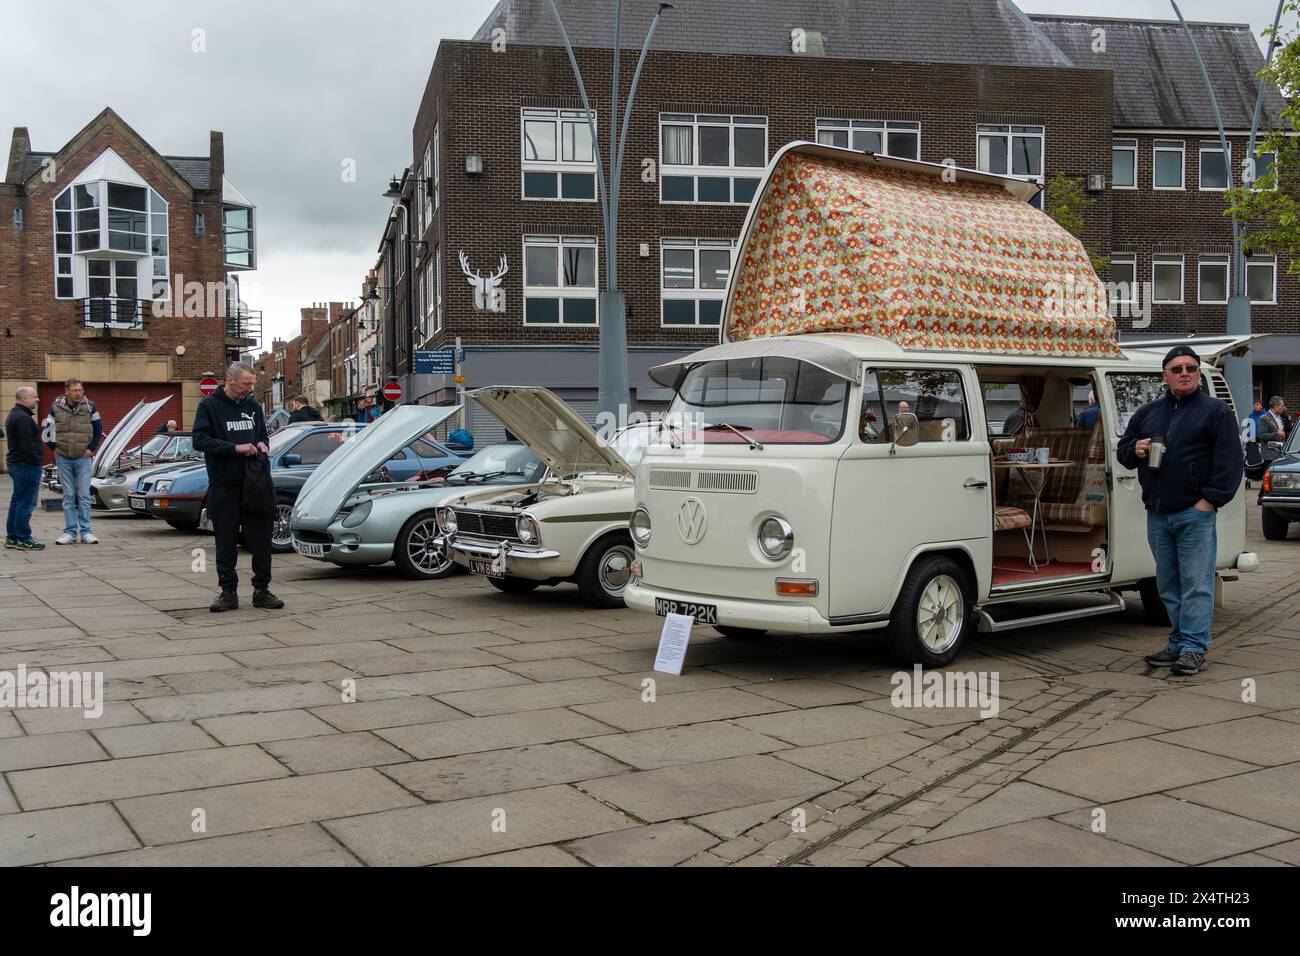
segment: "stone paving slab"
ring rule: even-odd
[[[294,866],[317,867],[360,867],[361,863],[317,824],[304,824],[275,829],[197,840],[191,843],[145,848],[63,861],[51,865],[57,866],[122,867],[159,867],[192,866],[213,867]]]
[[[1258,716],[1232,720],[1222,720],[1210,726],[1182,730],[1157,736],[1154,740],[1180,745],[1209,753],[1214,753],[1259,765],[1272,766],[1300,761],[1300,734],[1292,724],[1265,716]]]
[[[626,691],[627,696],[622,699],[608,702],[575,706],[574,710],[624,731],[633,731],[743,717],[757,714],[791,710],[788,705],[732,688],[720,688],[667,695],[648,703],[637,694]]]
[[[812,708],[746,718],[735,721],[740,725],[801,747],[862,738],[880,734],[892,734],[918,728],[915,722],[856,705],[840,705]]]
[[[566,850],[594,866],[651,867],[674,866],[717,844],[719,839],[704,831],[679,821],[674,821],[606,833],[576,841],[567,845]]]
[[[400,763],[411,759],[407,754],[371,733],[357,732],[342,734],[331,734],[264,742],[260,746],[295,774],[308,774]]]
[[[305,710],[293,709],[263,713],[235,715],[203,719],[197,722],[203,730],[227,746],[297,738],[334,733],[335,728]]]
[[[1015,782],[997,790],[913,842],[919,844],[1039,818],[1048,817],[1088,805],[1084,799],[1025,782]]]
[[[568,853],[556,847],[548,845],[496,854],[491,854],[471,859],[457,861],[439,865],[450,867],[526,867],[530,868],[547,867],[585,867],[584,863]]]
[[[1256,771],[1171,791],[1171,796],[1187,800],[1262,822],[1300,832],[1300,762]]]
[[[0,815],[0,860],[7,866],[22,866],[47,863],[71,857],[109,852],[137,847],[139,843],[111,804],[101,803],[88,805]]]
[[[373,701],[356,701],[328,706],[311,708],[310,713],[343,732],[395,727],[462,718],[466,716],[463,712],[428,697],[417,696]]]
[[[1050,820],[1032,820],[1024,822],[949,838],[944,840],[903,848],[891,854],[891,858],[904,865],[1073,867],[1086,866],[1158,867],[1174,865],[1171,859],[1118,843],[1099,835]]]
[[[583,744],[617,759],[637,769],[653,769],[677,764],[710,761],[740,756],[768,753],[789,748],[787,743],[728,722],[718,721],[668,728],[584,738]]]
[[[481,795],[533,789],[622,773],[627,770],[627,765],[570,740],[382,767],[385,774],[422,799],[432,802],[450,801]]]
[[[110,755],[87,731],[70,731],[61,733],[22,737],[12,737],[0,739],[0,772],[12,771],[104,760]]]
[[[102,729],[94,731],[94,736],[108,753],[114,758],[140,756],[210,748],[220,746],[219,742],[196,725],[185,721],[176,721]]]

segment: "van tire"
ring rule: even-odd
[[[1155,626],[1168,627],[1171,623],[1167,608],[1159,594],[1157,580],[1153,577],[1139,580],[1138,587],[1144,610],[1150,623]]]
[[[1269,507],[1261,507],[1261,519],[1263,535],[1268,540],[1285,540],[1289,529],[1289,522]]]
[[[579,565],[574,580],[584,600],[595,608],[612,609],[626,607],[624,596],[630,577],[630,564],[636,559],[631,537],[622,531],[602,536],[589,548]],[[617,578],[623,579],[622,587],[617,586]]]
[[[725,625],[713,625],[714,629],[723,636],[735,640],[754,640],[764,636],[769,632],[765,629],[760,629],[748,628]]]
[[[940,556],[922,557],[916,561],[910,569],[893,608],[886,634],[893,657],[900,664],[921,664],[928,667],[943,667],[957,656],[974,626],[975,620],[969,586],[964,570],[953,560]],[[929,599],[944,602],[946,626],[941,620],[933,629],[922,629],[922,599]],[[952,616],[959,612],[961,616],[952,634]],[[949,590],[955,587],[957,593],[953,596]]]

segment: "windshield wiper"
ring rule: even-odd
[[[674,449],[678,449],[682,447],[679,437],[674,426],[663,419],[660,419],[658,425],[658,434],[662,434],[663,430],[667,428],[670,434],[670,444]]]
[[[731,431],[737,435],[749,445],[752,450],[763,450],[763,444],[752,438],[744,434],[742,430],[752,430],[751,426],[736,426],[729,423],[716,423],[703,426],[703,431],[709,431],[727,429]]]
[[[484,473],[469,472],[455,473],[448,476],[446,480],[449,482],[454,479],[463,479],[467,482],[471,479],[486,479],[498,477],[507,474],[506,470]]]

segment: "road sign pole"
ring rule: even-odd
[[[464,400],[464,383],[459,379],[463,376],[461,358],[461,339],[458,335],[455,339],[454,365],[457,397],[457,403],[460,409],[457,413],[457,427],[462,429],[466,427]]]

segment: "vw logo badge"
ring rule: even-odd
[[[691,545],[697,544],[702,538],[705,532],[707,519],[705,507],[702,501],[692,496],[686,500],[679,509],[677,520],[678,530],[684,542]]]

